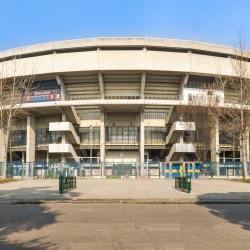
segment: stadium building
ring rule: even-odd
[[[16,75],[27,75],[31,74],[35,76],[34,85],[35,89],[23,97],[23,107],[25,115],[13,121],[10,142],[13,161],[19,161],[24,163],[45,162],[77,162],[90,163],[97,166],[103,163],[118,163],[125,166],[132,164],[143,165],[153,163],[177,161],[195,161],[195,149],[189,138],[190,129],[183,125],[180,117],[176,115],[176,107],[187,104],[190,96],[198,91],[202,91],[205,99],[210,92],[200,86],[212,83],[217,75],[232,75],[232,66],[229,59],[237,52],[232,48],[190,41],[147,38],[94,38],[89,39],[62,41],[33,45],[21,48],[12,49],[0,52],[0,63],[11,66],[11,62],[15,57],[17,68]],[[231,144],[226,141],[216,123],[214,128],[211,132],[212,140],[211,145],[210,160],[216,162],[239,161],[239,151],[233,153]],[[218,91],[213,93],[220,102],[230,102],[230,96]],[[8,70],[6,77],[13,77],[13,70]],[[190,125],[195,131],[195,123]],[[141,174],[145,171],[141,166]],[[0,158],[2,151],[0,147]]]

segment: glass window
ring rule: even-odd
[[[52,132],[47,128],[42,128],[40,129],[36,129],[36,145],[42,144],[57,143],[61,143],[61,134],[60,132],[52,131]]]
[[[25,146],[26,144],[26,131],[24,130],[18,130],[16,131],[11,131],[10,134],[10,142],[11,146]]]
[[[138,143],[138,139],[139,129],[138,127],[106,127],[106,141],[107,143],[122,144],[131,144]]]

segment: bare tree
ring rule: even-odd
[[[2,142],[2,148],[3,152],[2,153],[3,157],[2,161],[2,177],[6,178],[7,165],[8,155],[9,140],[12,122],[14,118],[16,118],[24,113],[22,106],[24,101],[24,96],[31,91],[34,78],[33,75],[23,76],[18,75],[17,66],[17,59],[13,58],[11,62],[10,61],[6,62],[0,62],[1,66],[0,71],[0,128],[2,131],[2,136],[1,140]]]
[[[182,118],[186,128],[189,132],[190,141],[194,146],[196,152],[197,160],[202,161],[207,161],[209,158],[209,152],[211,149],[211,131],[219,116],[219,110],[220,96],[215,93],[219,90],[217,83],[214,83],[209,86],[210,87],[204,86],[200,90],[196,91],[189,95],[188,100],[188,105],[178,107],[177,111]],[[191,122],[195,122],[195,130],[193,129],[193,125]]]
[[[247,163],[248,147],[246,143],[247,139],[249,135],[250,119],[250,87],[249,62],[249,52],[244,49],[245,48],[241,38],[240,40],[239,47],[235,52],[236,56],[231,57],[231,63],[233,72],[233,76],[222,77],[221,76],[219,80],[222,84],[224,86],[225,100],[224,108],[221,109],[221,116],[223,121],[222,125],[222,129],[232,136],[234,138],[240,142],[240,153],[242,173],[244,179],[247,175]]]
[[[243,178],[247,177],[247,163],[249,151],[248,141],[250,124],[250,95],[249,52],[244,49],[242,39],[240,39],[240,45],[238,50],[237,48],[231,57],[232,76],[219,76],[215,79],[214,83],[209,86],[204,86],[204,88],[191,96],[188,101],[188,106],[178,108],[183,115],[184,119],[195,122],[196,126],[196,132],[190,132],[192,142],[196,150],[198,160],[206,160],[208,151],[210,150],[211,139],[210,132],[219,118],[220,124],[220,129],[229,135],[235,142],[240,141],[240,158]],[[223,93],[223,103],[220,99],[220,93]]]

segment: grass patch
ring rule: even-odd
[[[245,183],[249,183],[250,185],[250,178],[245,178],[247,179],[233,179],[232,181],[240,182]]]
[[[18,180],[11,178],[4,179],[0,178],[0,184],[2,184],[11,182],[15,182]]]
[[[106,176],[106,179],[121,179],[121,177],[119,176]]]

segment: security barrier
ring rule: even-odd
[[[59,190],[60,194],[63,194],[65,190],[71,190],[75,188],[76,188],[76,177],[70,177],[60,176],[59,179]]]
[[[173,178],[183,176],[187,176],[195,178],[199,178],[201,175],[201,168],[202,164],[199,162],[183,162],[185,163],[177,162],[165,162],[167,163],[162,163],[161,166],[162,176],[164,176],[166,178]]]
[[[130,162],[122,163],[124,162],[88,163],[83,162],[81,163],[37,162],[24,163],[20,161],[16,161],[8,164],[6,173],[9,178],[13,177],[30,178],[59,178],[60,175],[67,176],[90,177],[96,177],[100,178],[107,177],[119,177],[131,177],[135,178],[141,175],[141,162]],[[144,175],[148,178],[172,178],[184,176],[188,176],[193,178],[210,177],[219,176],[223,177],[238,176],[242,176],[241,164],[238,162],[231,162],[220,164],[213,162],[152,162],[148,163],[144,163]],[[0,162],[0,176],[2,176],[3,163]],[[250,176],[250,163],[248,163],[248,173]]]
[[[181,177],[175,177],[175,188],[181,191],[189,193],[191,192],[191,177],[183,176]]]

